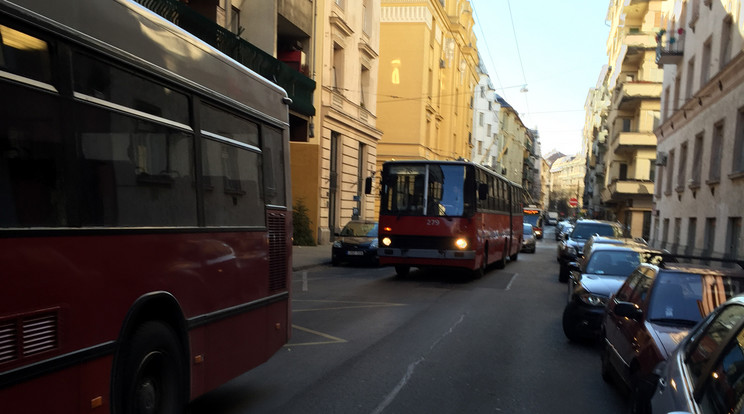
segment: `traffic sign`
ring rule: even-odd
[[[576,207],[578,206],[578,202],[577,198],[573,197],[569,199],[569,205],[572,207]]]

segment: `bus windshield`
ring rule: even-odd
[[[465,190],[465,184],[466,170],[464,165],[431,164],[427,165],[409,164],[411,165],[392,165],[387,172],[383,186],[383,197],[381,207],[381,214],[420,216],[462,216],[466,214],[466,207],[473,204],[465,201],[473,196],[466,197]]]
[[[539,226],[538,225],[538,221],[541,215],[537,214],[533,214],[525,213],[524,216],[524,223],[531,224],[531,225],[541,227]]]

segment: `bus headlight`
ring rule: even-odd
[[[459,238],[455,241],[455,245],[457,248],[462,250],[468,247],[468,243],[467,239],[463,238]]]
[[[389,247],[391,245],[392,241],[389,237],[383,237],[381,241],[384,246]]]

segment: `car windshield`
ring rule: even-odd
[[[587,273],[602,275],[627,276],[635,270],[640,263],[640,253],[633,251],[596,251],[590,258],[587,264]]]
[[[524,224],[523,227],[523,233],[526,235],[532,235],[533,233],[533,229],[532,225],[528,224]]]
[[[607,224],[593,223],[578,223],[573,229],[571,233],[571,238],[576,239],[587,239],[593,235],[597,234],[601,236],[615,236],[614,230],[612,226]]]
[[[340,234],[341,236],[354,237],[376,237],[378,234],[378,223],[354,222],[349,222],[342,230]]]
[[[697,323],[706,315],[713,311],[716,307],[732,297],[744,292],[744,280],[718,274],[696,274],[676,272],[661,272],[657,277],[650,301],[647,319],[653,322],[684,322]]]
[[[465,179],[466,169],[464,165],[451,165],[441,164],[419,165],[394,165],[386,173],[383,184],[383,198],[381,206],[381,214],[387,214],[421,216],[464,216],[466,211],[467,199],[472,199],[475,190],[465,191]]]

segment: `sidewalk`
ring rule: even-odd
[[[321,265],[330,264],[331,262],[331,243],[313,246],[293,246],[292,257],[292,271],[298,271]]]

